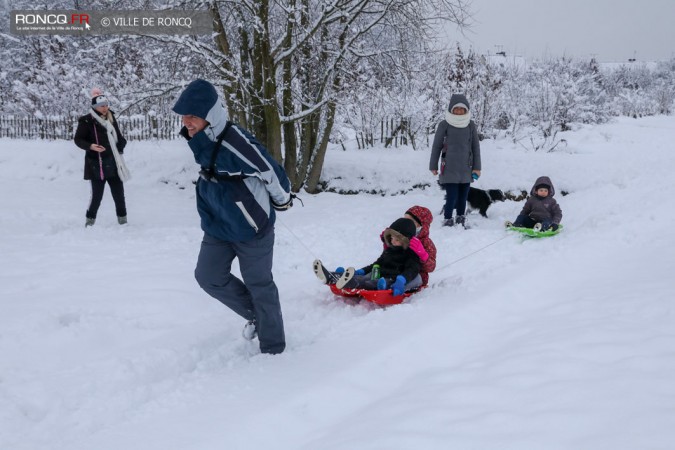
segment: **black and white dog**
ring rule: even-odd
[[[477,209],[483,217],[487,217],[487,210],[491,204],[497,201],[504,201],[506,198],[502,190],[496,189],[483,190],[476,188],[470,187],[468,195],[468,203],[471,209]]]
[[[487,210],[491,204],[497,201],[505,201],[506,197],[502,190],[496,189],[484,190],[472,187],[470,187],[467,200],[470,210],[478,210],[481,215],[487,218]],[[439,214],[443,214],[443,208]],[[443,189],[443,186],[439,186]]]

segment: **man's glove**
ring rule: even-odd
[[[296,197],[295,194],[291,193],[288,201],[282,204],[279,204],[275,203],[271,198],[270,200],[271,206],[277,211],[285,211],[289,209],[293,206],[293,199]]]
[[[479,175],[476,173],[474,172],[471,174],[472,178],[473,181],[477,181],[479,179]]]
[[[391,285],[393,295],[396,296],[402,295],[404,292],[405,287],[406,283],[406,279],[402,275],[398,275],[396,278],[395,282]]]

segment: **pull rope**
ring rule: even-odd
[[[509,237],[509,235],[506,235],[476,250],[457,259],[449,263],[438,269],[434,270],[433,274],[434,273],[441,271],[465,259],[469,258],[469,257],[486,249]],[[444,279],[438,280],[443,281]],[[433,283],[436,284],[438,283]]]
[[[314,253],[287,225],[277,216],[277,222],[280,223],[304,248],[315,260],[319,259]]]
[[[447,268],[484,250],[488,248],[509,237],[510,236],[506,235],[484,246],[449,263],[438,269],[434,270],[433,274],[434,273],[442,271]],[[438,280],[433,283],[430,283],[429,287],[432,289],[451,277],[446,277]]]
[[[304,248],[315,260],[319,259],[311,249],[291,230],[277,214],[277,222],[281,224]],[[291,203],[295,199],[299,201],[304,208],[304,203],[301,198],[294,194],[291,194]]]
[[[445,265],[440,268],[435,269],[433,273],[440,272],[447,268],[484,250],[492,246],[509,237],[509,235],[506,235],[484,246],[479,248],[474,251],[463,256]],[[281,224],[302,246],[314,259],[319,259],[316,255],[277,215],[277,222]],[[438,284],[438,282],[432,284],[432,286]],[[442,279],[438,281],[445,281]]]

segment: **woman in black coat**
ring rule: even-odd
[[[124,192],[124,179],[128,178],[128,173],[125,169],[121,177],[113,150],[113,144],[119,155],[123,154],[127,142],[120,130],[113,113],[109,108],[109,102],[100,89],[92,89],[91,112],[79,118],[74,140],[75,144],[85,151],[84,180],[90,180],[92,192],[90,204],[86,212],[86,226],[94,225],[97,214],[104,193],[106,181],[109,185],[115,205],[118,224],[127,224],[127,215]]]

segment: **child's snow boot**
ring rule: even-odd
[[[533,230],[537,232],[541,231],[542,229],[542,225],[541,223],[537,223],[533,226]]]
[[[453,218],[448,218],[450,219],[445,219],[442,226],[444,226],[451,227],[455,225],[455,222]]]
[[[315,274],[320,281],[325,284],[336,284],[337,278],[334,274],[330,272],[322,265],[321,261],[317,259],[313,263],[313,269]]]
[[[342,289],[351,281],[355,274],[355,268],[351,267],[348,267],[345,271],[340,277],[335,284],[335,285],[338,289]]]
[[[93,226],[95,223],[96,218],[86,218],[85,228],[86,227]]]

